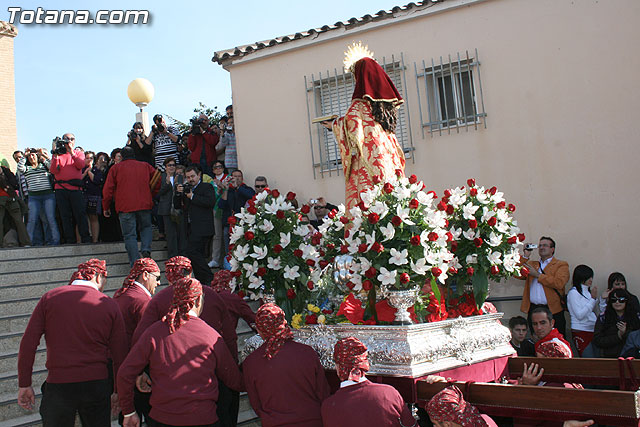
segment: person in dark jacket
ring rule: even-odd
[[[617,358],[620,354],[629,333],[636,330],[640,329],[640,322],[638,308],[631,300],[630,294],[625,289],[614,289],[609,296],[607,306],[603,316],[600,316],[596,323],[595,328],[593,342],[602,352],[602,357],[609,358]]]
[[[222,209],[222,224],[224,228],[223,234],[224,242],[224,253],[228,254],[229,238],[229,231],[228,218],[240,212],[247,202],[255,196],[255,190],[243,183],[243,173],[239,170],[234,170],[231,175],[232,179],[228,182],[222,182],[218,185],[221,192],[218,207]]]
[[[165,171],[162,175],[161,182],[162,183],[158,194],[158,214],[162,219],[164,226],[168,248],[168,255],[170,258],[179,255],[181,246],[186,242],[179,242],[178,224],[179,218],[173,218],[171,212],[173,204],[174,190],[176,183],[176,177],[177,163],[175,157],[168,157],[164,162]]]

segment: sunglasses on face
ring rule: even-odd
[[[612,303],[622,303],[626,302],[627,298],[625,297],[613,297],[612,299]]]
[[[266,188],[266,185],[255,185],[256,190],[257,189],[261,189]]]

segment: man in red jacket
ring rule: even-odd
[[[191,152],[190,159],[193,164],[199,165],[203,173],[213,177],[213,171],[211,167],[216,158],[216,146],[219,141],[218,129],[215,126],[209,129],[209,118],[204,114],[200,114],[197,119],[192,119],[192,129],[188,137],[187,143],[188,147]]]
[[[145,162],[134,160],[134,150],[130,147],[124,147],[121,152],[123,160],[110,169],[103,189],[103,211],[105,217],[109,217],[111,213],[110,208],[111,201],[115,198],[115,206],[119,216],[122,232],[131,267],[135,260],[141,257],[146,258],[150,256],[152,239],[151,212],[153,205],[150,181],[156,171],[152,166]],[[139,228],[141,240],[141,247],[139,253],[136,232],[137,226]]]
[[[40,410],[44,425],[73,427],[77,411],[84,426],[107,427],[111,426],[110,413],[110,396],[112,391],[108,377],[108,354],[111,354],[115,373],[127,354],[127,340],[122,316],[116,303],[102,292],[107,275],[105,262],[94,258],[78,266],[78,271],[73,274],[68,286],[63,286],[50,290],[43,295],[35,308],[21,341],[18,357],[18,404],[25,409],[32,409],[35,399],[31,377],[36,350],[44,333],[46,342],[48,377],[42,388],[42,399]]]
[[[219,334],[198,317],[203,309],[202,286],[197,280],[187,277],[180,280],[172,286],[174,291],[170,308],[167,315],[147,329],[133,347],[118,372],[117,382],[121,406],[125,416],[123,426],[127,427],[140,426],[140,421],[133,406],[133,389],[136,378],[148,363],[153,384],[151,418],[160,426],[192,425],[212,426],[217,424],[216,406],[218,398],[218,378],[236,391],[243,391],[242,377],[234,360]]]

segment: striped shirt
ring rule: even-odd
[[[166,171],[163,163],[167,158],[172,157],[178,162],[177,148],[178,144],[170,139],[169,134],[154,134],[152,141],[155,149],[155,167],[162,172]],[[173,127],[168,127],[168,132],[174,135],[178,135],[178,131]]]
[[[26,165],[26,158],[22,158],[18,164],[18,170],[22,176],[24,176],[28,189],[29,195],[41,195],[53,193],[53,188],[50,179],[50,174],[48,170],[50,163],[48,160],[44,163],[39,163],[34,169],[31,165]]]
[[[225,148],[225,161],[224,159],[225,166],[230,172],[238,168],[238,164],[236,146],[236,140],[235,133],[232,134],[226,131],[221,140],[220,145]]]

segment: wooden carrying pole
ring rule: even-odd
[[[638,402],[640,392],[572,389],[557,387],[531,386],[485,383],[443,382],[430,384],[425,381],[419,381],[417,385],[418,400],[427,401],[437,393],[451,384],[455,384],[464,394],[465,400],[477,407],[480,412],[490,416],[511,417],[515,418],[557,421],[594,419],[596,423],[620,426],[639,426],[640,412]]]

